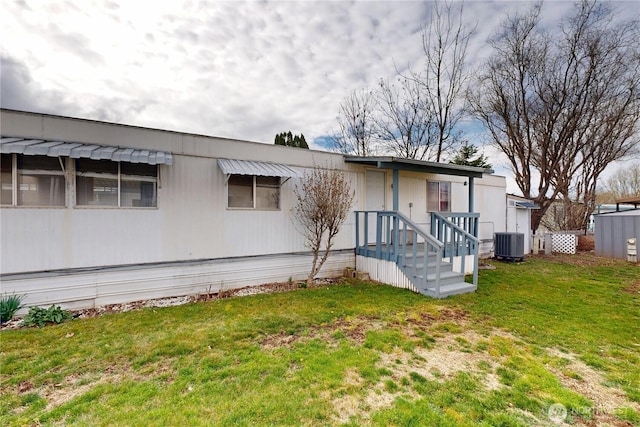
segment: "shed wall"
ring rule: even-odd
[[[636,252],[640,247],[640,211],[628,211],[623,213],[602,214],[595,216],[595,251],[596,255],[621,259],[627,259],[627,239],[634,237],[636,238]]]

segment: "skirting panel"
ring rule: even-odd
[[[105,305],[150,299],[212,293],[254,285],[292,280],[303,280],[307,278],[313,257],[308,254],[283,254],[279,255],[213,260],[197,262],[116,267],[85,271],[56,272],[7,276],[2,279],[2,293],[26,295],[24,302],[26,306],[20,313],[26,313],[28,307],[56,304],[68,309],[92,308]],[[340,251],[330,255],[317,278],[332,278],[342,276],[345,268],[355,266],[355,255],[350,251]]]
[[[356,270],[367,272],[372,280],[373,280],[387,284],[400,288],[409,289],[415,292],[419,292],[416,288],[394,262],[367,257],[357,255],[356,258]]]

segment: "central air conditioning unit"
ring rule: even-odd
[[[495,259],[505,259],[511,261],[517,260],[522,261],[524,258],[524,233],[504,232],[494,233],[495,251]]]

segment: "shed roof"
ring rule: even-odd
[[[52,157],[57,157],[62,156],[76,159],[80,158],[84,158],[96,160],[104,160],[121,161],[133,163],[144,163],[154,165],[158,164],[172,165],[173,161],[171,152],[129,148],[123,147],[81,143],[73,143],[62,141],[50,141],[39,139],[30,139],[0,136],[0,152],[3,154],[10,154],[14,153],[28,155],[42,155]]]
[[[626,216],[639,216],[640,218],[640,209],[629,209],[627,210],[623,210],[612,212],[606,212],[593,215],[596,217],[605,217]]]
[[[640,196],[632,196],[630,197],[629,197],[618,199],[616,201],[617,204],[640,204]]]

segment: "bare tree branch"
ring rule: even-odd
[[[475,32],[475,27],[469,30],[465,29],[462,21],[463,13],[463,3],[459,2],[459,8],[454,10],[453,3],[446,1],[442,3],[435,1],[432,8],[432,16],[428,26],[422,29],[422,40],[424,55],[424,69],[419,73],[412,72],[410,77],[424,86],[427,101],[430,110],[435,115],[434,119],[438,130],[437,151],[435,157],[435,161],[439,162],[443,160],[443,154],[452,149],[459,142],[460,136],[455,130],[458,123],[465,113],[463,107],[465,90],[471,75],[465,68],[465,59],[469,41]]]
[[[305,238],[305,244],[313,253],[312,267],[307,280],[312,283],[327,259],[333,246],[334,240],[346,218],[353,203],[355,193],[351,190],[350,185],[341,171],[335,170],[322,169],[316,166],[311,172],[305,174],[300,184],[295,186],[294,191],[296,203],[293,209],[297,228]]]
[[[423,160],[433,160],[436,154],[435,149],[437,141],[437,132],[433,114],[425,96],[424,87],[416,80],[399,76],[396,84],[391,84],[387,81],[380,80],[379,87],[377,94],[378,113],[375,117],[375,124],[378,136],[386,148],[397,156],[403,158]]]
[[[333,138],[333,142],[336,149],[340,152],[346,154],[352,154],[363,156],[373,155],[377,152],[373,144],[373,139],[375,132],[373,128],[373,116],[375,109],[375,98],[372,92],[366,89],[352,91],[340,104],[340,110],[337,118],[339,129]]]
[[[596,181],[609,163],[629,155],[638,146],[638,124],[640,120],[640,70],[637,39],[638,25],[637,21],[612,24],[612,12],[607,5],[591,0],[585,0],[578,4],[574,14],[563,21],[562,38],[552,43],[539,24],[540,2],[527,13],[509,18],[503,25],[501,32],[490,41],[495,52],[485,66],[477,90],[470,94],[469,99],[475,114],[489,130],[494,142],[509,158],[518,185],[524,196],[533,199],[542,208],[535,213],[532,227],[536,229],[543,214],[559,196],[564,201],[573,218],[566,225],[571,228],[586,228],[590,213],[595,205]]]

